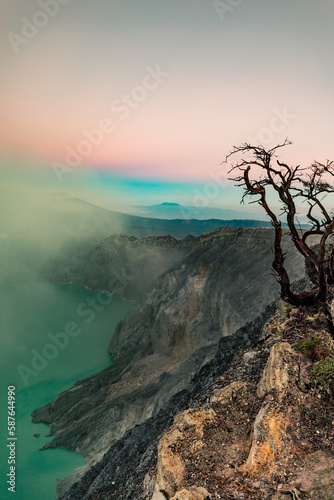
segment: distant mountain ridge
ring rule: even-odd
[[[209,219],[232,220],[230,219],[241,220],[247,219],[256,220],[258,214],[247,211],[241,211],[223,208],[207,206],[190,206],[184,205],[174,202],[163,202],[163,203],[151,205],[140,205],[136,206],[136,211],[132,213],[135,215],[157,218],[172,219],[191,219],[204,220]]]
[[[222,227],[272,227],[270,220],[264,220],[258,219],[259,215],[248,211],[241,211],[216,207],[198,206],[188,206],[173,202],[164,202],[160,204],[148,205],[138,205],[132,214],[133,216],[148,217],[155,219],[176,220],[194,221],[195,220],[199,221],[218,220],[222,221]],[[300,227],[304,229],[309,228],[309,224],[305,223],[305,217],[303,217]],[[282,221],[282,227],[287,227],[286,223]]]

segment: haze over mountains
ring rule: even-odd
[[[262,219],[266,220],[265,213],[260,218],[258,213],[253,213],[247,210],[241,211],[203,205],[193,206],[188,206],[177,203],[164,202],[160,204],[148,205],[136,205],[134,214],[146,217],[170,219],[196,219],[200,220],[211,219],[216,219],[227,220],[236,219],[240,220],[247,219],[251,219],[255,220]]]
[[[199,220],[195,217],[186,219],[182,218],[178,205],[161,204],[161,214],[169,212],[169,218],[151,218],[122,213],[101,208],[66,193],[58,192],[45,192],[26,189],[0,189],[0,220],[1,246],[0,259],[4,264],[1,268],[0,281],[4,282],[9,278],[33,277],[37,274],[48,275],[64,260],[68,261],[70,256],[79,252],[85,252],[90,250],[104,239],[118,233],[139,238],[151,236],[170,235],[176,238],[183,238],[190,234],[196,236],[223,226],[228,227],[271,227],[270,222],[255,220],[229,220],[215,219]],[[173,213],[178,217],[171,219]]]
[[[192,235],[178,241],[170,235],[162,236],[152,236],[139,239],[121,234],[117,234],[105,239],[89,252],[82,252],[74,256],[57,270],[51,278],[54,282],[64,284],[77,284],[93,290],[101,290],[118,295],[126,299],[138,299],[149,286],[162,274],[172,267],[180,263],[198,239]]]

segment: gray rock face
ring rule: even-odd
[[[191,248],[193,243],[197,238],[189,236],[180,241],[169,235],[163,236],[153,236],[139,239],[121,234],[116,234],[104,240],[89,252],[76,255],[68,264],[60,269],[52,276],[52,280],[61,283],[68,283],[81,285],[93,290],[97,290],[109,292],[130,300],[137,298],[162,274],[172,267],[181,262]]]
[[[278,286],[271,274],[273,231],[266,229],[233,229],[223,228],[203,235],[192,242],[191,249],[180,264],[161,275],[128,315],[111,340],[109,348],[115,360],[114,365],[87,379],[78,382],[43,408],[33,411],[33,422],[47,422],[55,439],[45,447],[61,446],[84,454],[88,464],[64,482],[59,484],[59,493],[64,492],[74,482],[102,458],[112,444],[118,442],[128,430],[159,414],[168,405],[170,400],[188,387],[192,379],[202,368],[213,360],[218,348],[224,349],[224,342],[248,323],[256,319],[278,297]],[[304,275],[303,263],[292,250],[287,260],[292,270],[291,279],[298,279]]]
[[[264,229],[233,229],[223,228],[201,236],[181,264],[163,275],[138,303],[128,315],[122,327],[112,338],[109,349],[116,361],[128,356],[133,360],[139,359],[148,353],[160,353],[170,356],[174,359],[185,359],[197,349],[211,345],[215,346],[221,337],[230,335],[244,324],[258,316],[278,295],[278,286],[271,272],[273,231]],[[293,250],[290,255],[291,280],[303,277],[303,264]]]

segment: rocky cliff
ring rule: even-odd
[[[181,409],[185,409],[192,399],[198,397],[217,376],[227,370],[236,355],[246,348],[255,345],[262,335],[261,329],[278,294],[277,284],[270,271],[273,232],[267,229],[247,230],[222,228],[192,240],[190,250],[178,264],[159,276],[133,308],[111,340],[110,349],[115,361],[112,366],[89,378],[78,382],[69,390],[61,394],[45,407],[33,412],[33,421],[48,423],[54,439],[47,447],[62,446],[83,454],[87,462],[85,467],[77,471],[69,478],[59,483],[59,495],[74,485],[63,499],[151,498],[143,494],[144,482],[138,486],[138,477],[155,464],[157,442],[162,433],[172,422],[173,415]],[[288,258],[293,280],[304,275],[303,264],[291,247]],[[138,471],[138,476],[133,482],[127,475],[127,464]]]
[[[51,279],[58,283],[67,283],[81,285],[93,290],[105,291],[132,300],[142,296],[145,290],[154,283],[158,276],[182,261],[185,256],[191,249],[192,245],[197,239],[191,235],[179,241],[170,235],[162,236],[152,236],[139,239],[134,237],[121,234],[116,234],[104,240],[90,251],[76,255],[65,265],[61,266],[53,275]]]

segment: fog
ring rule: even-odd
[[[93,369],[94,363],[108,364],[107,346],[117,322],[122,318],[128,305],[115,298],[99,312],[89,325],[77,312],[79,306],[89,309],[86,301],[95,299],[94,293],[83,288],[58,286],[49,282],[49,277],[56,269],[61,268],[77,253],[87,251],[112,234],[123,230],[120,219],[113,212],[97,207],[61,190],[49,182],[43,182],[43,174],[27,168],[28,176],[19,169],[10,171],[3,169],[0,174],[0,287],[1,307],[0,326],[3,343],[0,363],[4,384],[15,383],[19,388],[23,385],[18,370],[19,365],[30,367],[33,348],[39,353],[50,340],[47,335],[63,331],[68,322],[77,322],[82,332],[78,338],[72,339],[67,348],[60,352],[56,359],[49,362],[46,369],[28,380],[31,384],[73,375],[80,366],[82,370],[86,367]],[[68,357],[70,367],[63,373]]]
[[[116,232],[122,232],[121,222],[114,218],[112,212],[97,207],[60,191],[33,187],[27,183],[21,182],[16,185],[12,182],[3,182],[0,188],[0,282],[11,279],[22,280],[44,277],[60,262],[68,260],[73,254],[91,248],[104,238]]]

